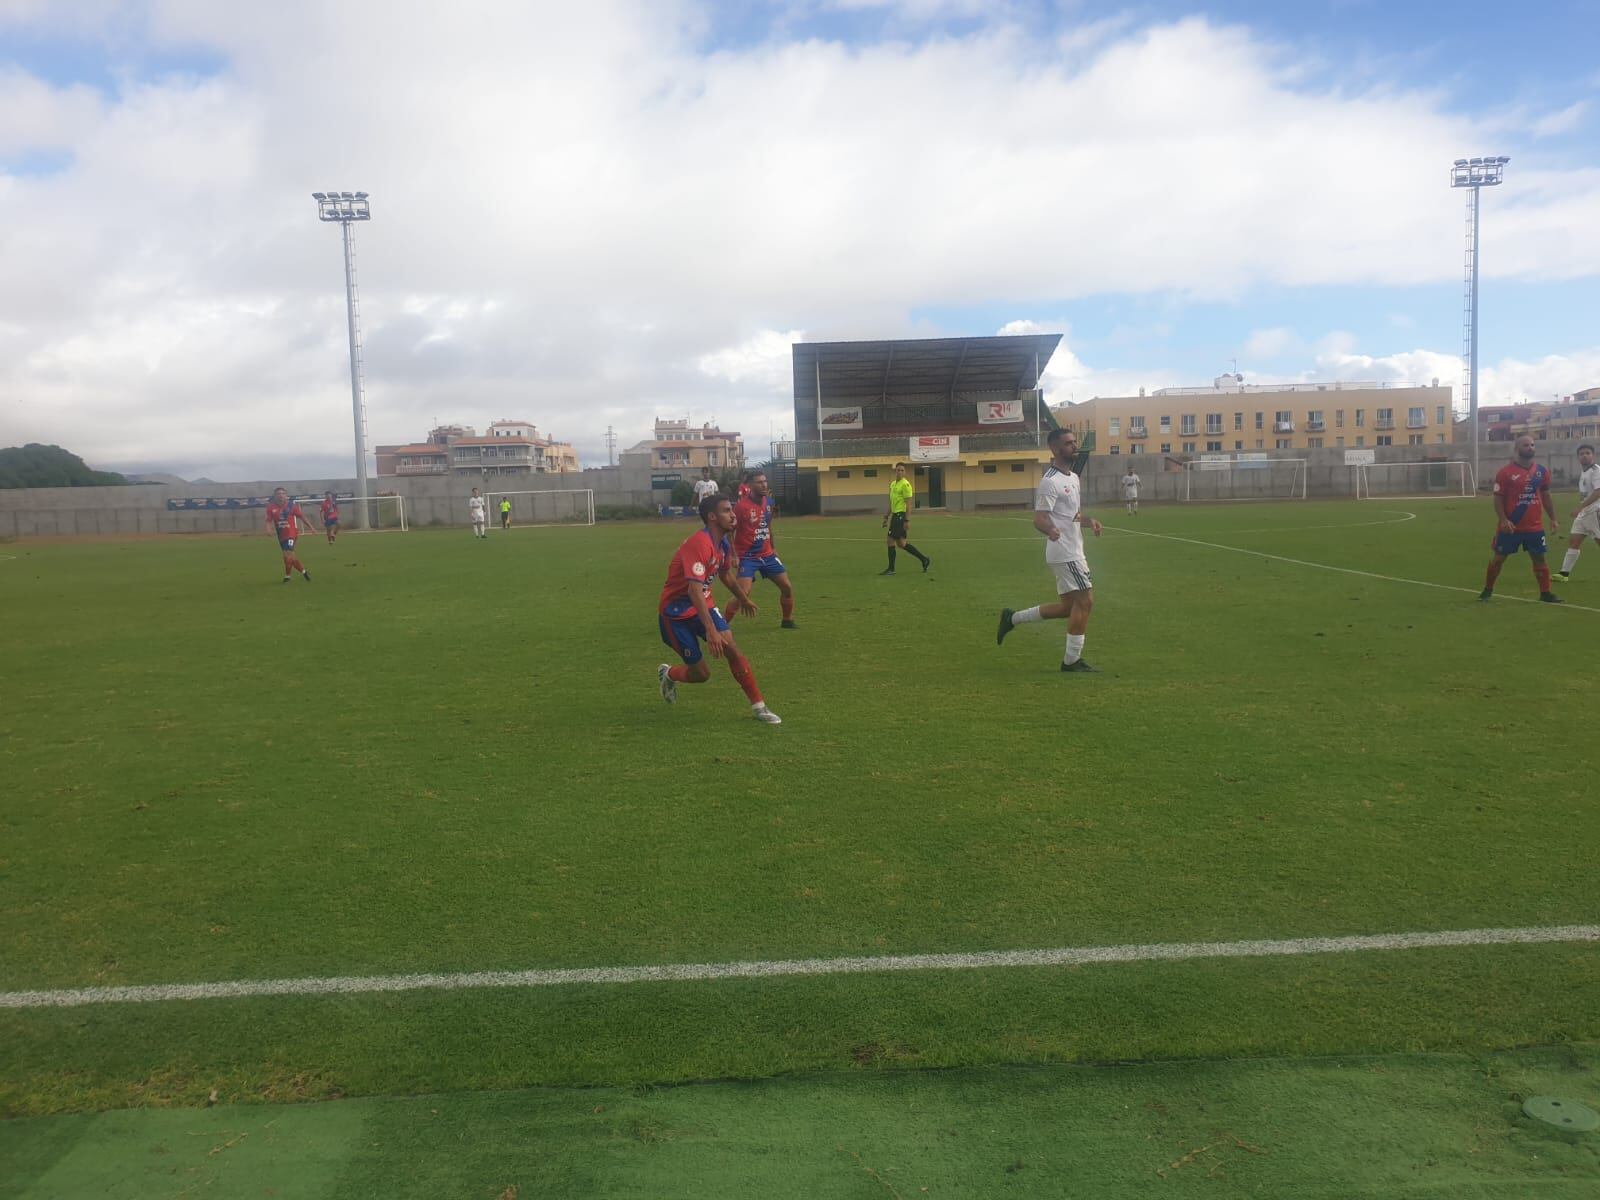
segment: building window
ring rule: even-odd
[[[1286,433],[1295,431],[1291,412],[1287,410],[1276,410],[1274,418],[1274,433]]]
[[[1206,452],[1217,452],[1222,451],[1223,445],[1221,441],[1208,441],[1206,444]]]
[[[1159,449],[1161,454],[1171,454],[1171,443],[1161,443]]]
[[[1257,411],[1254,415],[1254,426],[1255,430],[1260,431],[1265,427],[1263,423],[1264,417],[1263,412]]]
[[[1421,434],[1412,434],[1408,436],[1408,444],[1414,446],[1419,446],[1424,444],[1424,436]]]
[[[1257,438],[1255,441],[1255,449],[1262,449],[1264,445],[1263,439]]]
[[[1223,418],[1221,413],[1208,413],[1206,416],[1206,431],[1208,435],[1215,435],[1222,433],[1222,422]]]
[[[1335,428],[1343,428],[1345,423],[1344,410],[1340,409],[1335,411]]]
[[[1384,435],[1380,435],[1377,439],[1376,444],[1379,446],[1392,446],[1393,442],[1392,436]]]
[[[1159,431],[1164,434],[1170,434],[1172,421],[1170,415],[1164,415],[1159,418]]]
[[[1365,445],[1364,436],[1357,435],[1355,439],[1355,447],[1362,447]]]
[[[1120,447],[1114,443],[1109,450],[1109,454],[1116,455],[1120,454]]]
[[[1322,410],[1309,410],[1307,416],[1306,429],[1313,432],[1323,429],[1325,424]]]
[[[1186,442],[1182,444],[1182,449],[1184,453],[1194,453],[1196,447],[1194,442]]]
[[[846,479],[850,478],[851,472],[847,469],[836,470],[836,479]]]
[[[1355,409],[1355,415],[1354,424],[1356,428],[1360,428],[1364,427],[1364,409]]]
[[[1025,464],[1018,462],[1014,462],[1010,464],[1010,468],[1013,473],[1023,473],[1025,469]]]
[[[1120,417],[1110,417],[1108,420],[1108,435],[1113,437],[1120,436]]]
[[[1196,432],[1196,416],[1193,414],[1184,414],[1180,416],[1180,434],[1184,436],[1193,436]]]
[[[1345,438],[1339,435],[1336,439],[1336,447],[1341,448],[1345,447]]]
[[[1308,449],[1320,449],[1324,448],[1324,439],[1321,437],[1310,437],[1308,440]]]
[[[1441,405],[1436,407],[1436,424],[1443,425],[1447,424],[1446,410],[1446,406]]]
[[[877,468],[868,468],[863,470],[864,477],[869,478],[877,478],[879,473]]]
[[[997,474],[997,465],[983,465],[982,472],[986,474]]]
[[[1445,434],[1442,433],[1437,435],[1437,442],[1440,444],[1445,444],[1447,439]]]
[[[1233,449],[1237,451],[1243,449],[1243,440],[1235,440]]]
[[[1426,425],[1425,413],[1425,409],[1420,406],[1408,408],[1408,428],[1421,428]]]
[[[1244,414],[1241,412],[1235,412],[1233,415],[1233,427],[1234,431],[1243,431],[1243,418]]]
[[[1293,448],[1292,439],[1286,438],[1278,438],[1275,442],[1275,449],[1284,450]]]

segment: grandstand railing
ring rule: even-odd
[[[909,437],[840,436],[819,441],[799,441],[793,444],[797,459],[873,458],[883,460],[905,460],[909,455]],[[1025,433],[983,434],[960,433],[951,435],[959,438],[959,450],[963,455],[1034,450],[1044,447],[1043,436],[1030,431]]]

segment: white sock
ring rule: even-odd
[[[1087,635],[1069,635],[1066,641],[1066,649],[1063,661],[1067,666],[1081,660],[1084,643]]]
[[[1013,625],[1042,621],[1040,606],[1035,606],[1024,610],[1014,612],[1011,618]]]
[[[1580,556],[1580,550],[1576,549],[1568,549],[1565,554],[1561,569],[1562,574],[1570,573],[1575,566]]]

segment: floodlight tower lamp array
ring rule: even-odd
[[[345,270],[352,401],[359,501],[357,516],[357,528],[366,528],[369,521],[365,405],[352,223],[371,220],[369,194],[364,191],[329,191],[311,193],[318,206],[318,217],[322,222],[337,223],[341,226]]]

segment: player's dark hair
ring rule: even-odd
[[[1595,448],[1593,445],[1585,443],[1580,445],[1577,449],[1579,453],[1586,449],[1593,453],[1595,452]]]
[[[707,521],[722,503],[727,502],[726,497],[715,495],[710,495],[703,498],[698,505],[699,516],[703,522]]]
[[[1051,430],[1047,436],[1046,440],[1049,447],[1055,448],[1060,441],[1065,437],[1070,436],[1074,436],[1070,430],[1058,428]]]
[[[903,462],[897,462],[893,464],[893,468],[899,470],[905,469],[906,464]]]

